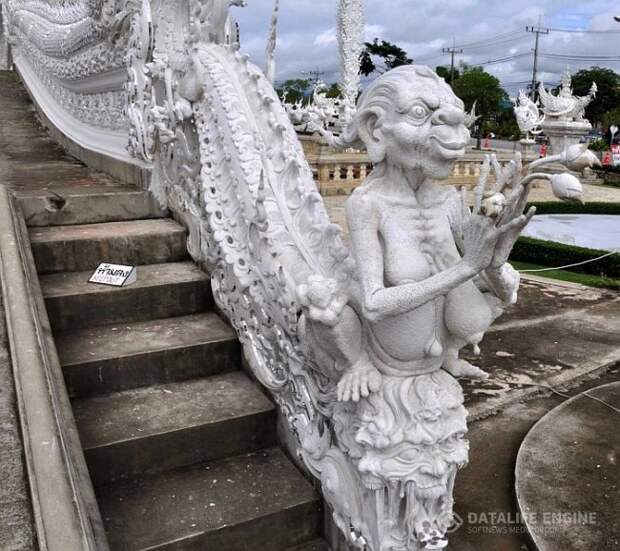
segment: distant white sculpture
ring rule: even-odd
[[[592,84],[589,94],[583,97],[575,96],[572,89],[572,79],[569,71],[566,71],[562,78],[560,91],[556,96],[546,90],[542,82],[539,87],[539,96],[545,116],[545,120],[541,125],[543,131],[549,138],[552,154],[556,155],[576,144],[592,129],[590,122],[585,119],[585,109],[595,97],[597,90],[596,82]],[[563,170],[561,166],[557,165],[554,167],[550,165],[549,169],[557,171]]]
[[[573,95],[572,82],[572,78],[570,72],[566,71],[562,77],[560,90],[558,96],[547,91],[542,81],[539,86],[539,94],[545,115],[550,119],[563,120],[581,122],[588,122],[585,118],[585,108],[592,102],[596,95],[597,89],[597,85],[593,82],[588,95],[582,97]]]
[[[531,100],[524,90],[520,90],[517,98],[513,100],[514,106],[514,111],[520,131],[525,134],[525,138],[521,142],[525,144],[530,144],[534,141],[530,138],[530,134],[535,135],[539,135],[542,131],[539,126],[545,121],[545,116],[541,111],[538,103]]]

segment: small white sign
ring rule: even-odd
[[[93,283],[121,287],[127,286],[136,282],[137,276],[135,266],[124,265],[108,263],[101,263],[97,268],[89,280],[90,283]]]

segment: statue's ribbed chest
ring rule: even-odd
[[[443,270],[446,266],[453,265],[458,258],[448,218],[442,206],[425,207],[420,205],[410,206],[392,205],[383,212],[381,230],[386,256],[386,273],[399,280],[410,279],[419,280]]]

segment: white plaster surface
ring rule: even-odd
[[[620,216],[614,215],[577,215],[564,214],[560,215],[536,215],[524,230],[523,235],[534,238],[601,250],[620,250]]]

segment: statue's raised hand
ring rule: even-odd
[[[527,224],[533,215],[531,210],[527,215],[523,215],[502,224],[498,225],[496,219],[477,214],[471,214],[465,223],[463,230],[464,250],[463,261],[477,272],[483,271],[490,267],[496,267],[495,263],[502,260],[506,256],[500,265],[506,262],[509,253],[520,232]]]

